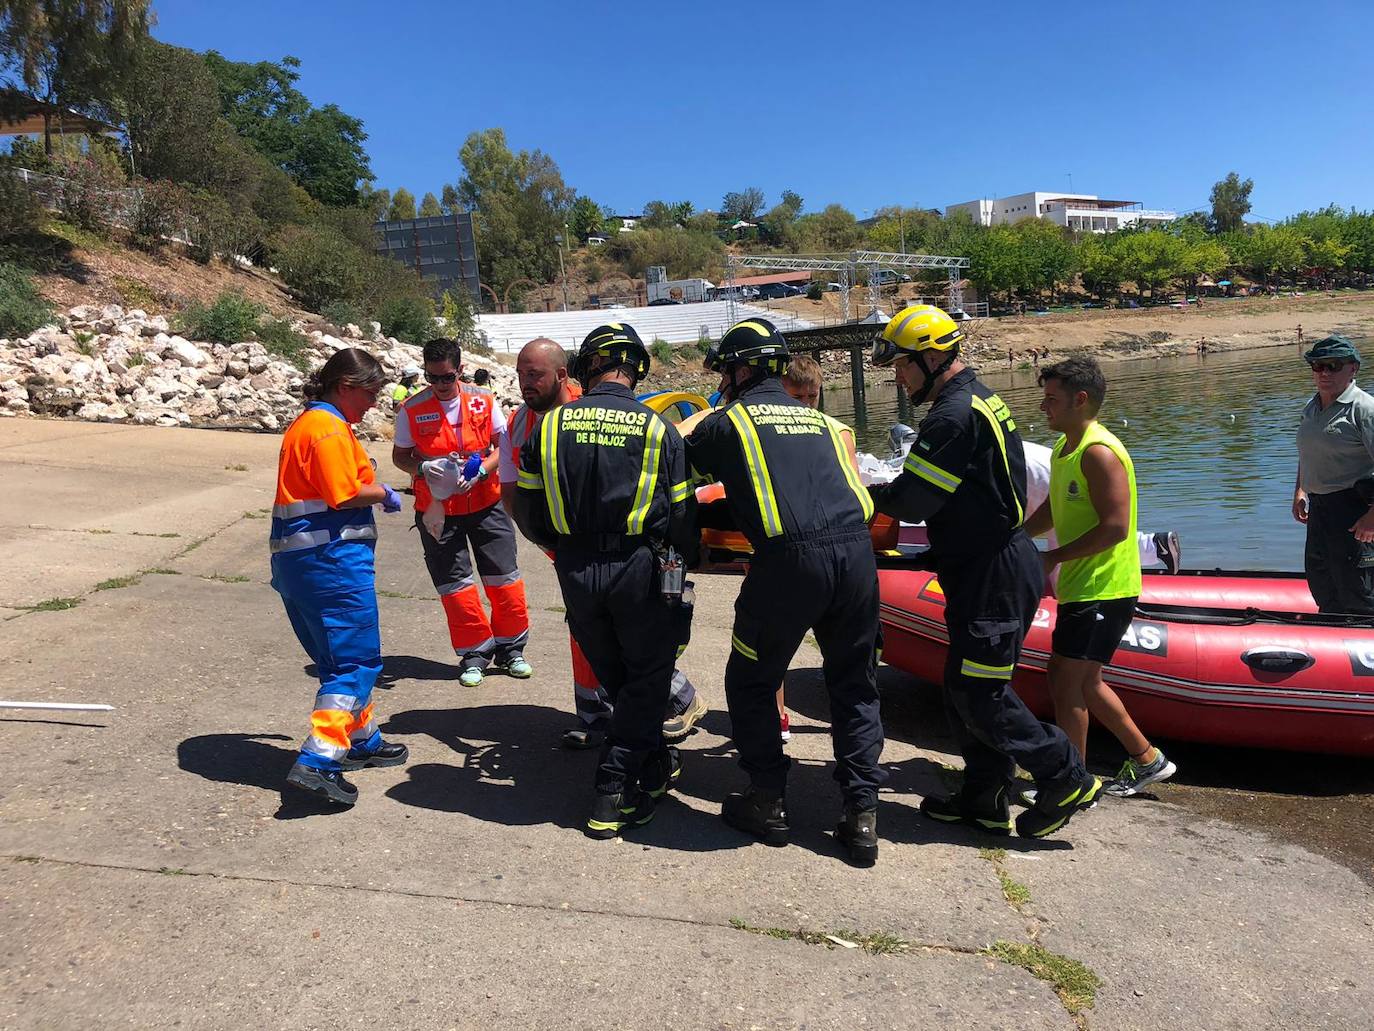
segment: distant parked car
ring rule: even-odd
[[[668,298],[660,298],[650,302],[647,306],[657,306],[680,305],[684,302],[679,300]]]
[[[900,282],[911,282],[911,277],[907,274],[898,272],[892,269],[885,268],[879,271],[879,281],[881,285],[890,285]]]
[[[804,291],[787,283],[773,283],[764,285],[758,288],[758,296],[763,299],[777,299],[796,296],[800,296]]]

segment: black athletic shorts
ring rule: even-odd
[[[1136,608],[1137,597],[1120,599],[1059,603],[1052,639],[1052,651],[1065,658],[1087,660],[1104,664],[1109,662],[1131,622]]]

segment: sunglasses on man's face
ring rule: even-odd
[[[1347,363],[1342,360],[1331,360],[1327,361],[1316,361],[1309,363],[1313,372],[1322,372],[1335,373],[1341,371]]]
[[[426,381],[432,384],[441,385],[445,385],[454,383],[459,375],[455,372],[443,374],[434,374],[426,372],[425,377]]]

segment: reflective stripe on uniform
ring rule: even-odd
[[[1004,434],[1001,423],[988,402],[974,394],[971,398],[972,407],[986,418],[993,430],[1003,461],[1010,493],[1016,504],[1017,516],[1012,528],[1020,527],[1024,523],[1025,514],[1021,501],[1015,490],[1015,485],[1012,479]]]
[[[733,648],[743,656],[753,661],[758,661],[758,655],[756,650],[743,643],[737,635],[732,634],[731,640]]]
[[[487,575],[485,574],[481,575],[482,584],[487,587],[497,587],[508,586],[521,580],[521,575],[518,569],[511,572]]]
[[[864,521],[867,522],[874,514],[874,505],[868,490],[864,487],[850,458],[839,431],[833,421],[826,417],[825,424],[831,438],[846,481],[860,503]]]
[[[541,458],[542,478],[545,485],[546,503],[553,529],[559,534],[571,534],[558,477],[558,451],[559,429],[562,419],[563,405],[551,410],[541,423]]]
[[[329,543],[333,540],[373,540],[377,538],[375,525],[343,527],[335,534],[326,529],[303,531],[280,538],[274,538],[269,541],[269,549],[272,554],[302,550],[318,547]]]
[[[676,503],[684,501],[692,494],[691,483],[685,481],[672,486],[670,493],[671,502]]]
[[[783,528],[772,484],[760,439],[754,425],[742,404],[734,404],[726,409],[727,416],[735,427],[740,438],[743,453],[759,508],[765,536],[771,538],[783,535]]]
[[[658,478],[659,460],[667,424],[656,416],[650,416],[645,428],[644,450],[639,478],[633,503],[627,518],[626,531],[628,535],[642,535]]]
[[[523,469],[519,469],[517,473],[517,487],[530,490],[542,490],[544,487],[543,477],[537,473],[529,472]]]
[[[331,538],[330,530],[303,531],[281,538],[270,539],[269,548],[271,553],[276,553],[303,550],[320,546],[329,543]]]
[[[307,500],[273,505],[272,516],[279,519],[295,518],[307,515],[321,513],[329,510],[328,504],[322,500]]]
[[[1013,664],[1003,665],[990,665],[976,662],[969,659],[963,659],[961,667],[961,675],[977,678],[990,679],[1010,679],[1013,673],[1014,668]]]
[[[952,494],[962,484],[962,479],[935,465],[926,459],[910,452],[903,466],[903,469]]]

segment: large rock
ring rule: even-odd
[[[205,351],[179,336],[172,336],[169,341],[168,350],[169,354],[177,359],[182,365],[192,368],[203,368],[210,364],[210,356]]]

